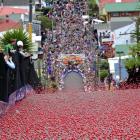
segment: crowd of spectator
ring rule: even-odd
[[[86,85],[88,85],[92,84],[93,80],[87,80],[92,78],[90,74],[93,72],[93,62],[95,54],[95,52],[94,47],[96,43],[96,39],[93,34],[91,30],[91,25],[88,21],[85,25],[85,21],[82,17],[82,16],[87,14],[87,1],[85,0],[78,1],[66,0],[61,0],[63,1],[58,1],[54,2],[53,6],[53,10],[46,15],[53,20],[56,24],[57,25],[51,29],[53,30],[46,30],[42,33],[43,37],[43,41],[42,45],[48,55],[44,58],[45,60],[45,64],[44,64],[46,72],[44,73],[50,73],[46,75],[48,76],[53,76],[56,78],[57,84],[62,83],[62,74],[64,70],[65,69],[69,69],[69,66],[66,66],[63,62],[59,60],[59,56],[62,54],[83,54],[85,55],[85,59],[83,63],[84,64],[74,64],[75,69],[80,69],[84,74],[86,78]],[[69,62],[69,65],[73,65],[73,62]]]

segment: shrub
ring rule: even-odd
[[[105,69],[109,69],[109,64],[107,60],[101,60],[100,67],[101,70]]]
[[[46,16],[40,16],[36,19],[41,21],[41,25],[42,29],[47,29],[45,28],[50,29],[52,28],[52,20],[51,20]]]
[[[103,83],[104,80],[106,76],[107,78],[108,72],[108,70],[101,70],[100,73],[100,78]]]

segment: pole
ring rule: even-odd
[[[41,77],[41,59],[38,59],[38,73],[40,81],[42,82],[41,79],[42,75]]]
[[[54,40],[53,28],[54,24],[53,22],[53,18],[52,19],[52,44]],[[54,11],[54,1],[52,0],[52,14]],[[53,17],[53,13],[52,16]]]
[[[98,63],[97,61],[98,65],[98,84],[99,86],[101,82],[100,73],[101,73],[100,68],[100,62],[101,58],[99,57],[101,57],[100,52],[100,47],[101,43],[98,36],[98,32],[97,34],[97,39],[98,37],[97,41],[98,45],[97,52],[98,61],[97,59]]]
[[[100,58],[99,47],[96,53],[96,76],[97,84],[100,85]]]
[[[121,54],[119,52],[119,80],[120,82],[122,78],[121,77]]]
[[[122,79],[121,70],[121,54],[125,53],[122,51],[117,51],[119,52],[115,52],[119,55],[119,81],[123,80]]]
[[[100,52],[98,55],[98,85],[100,85],[100,78],[101,80],[100,75]]]
[[[29,17],[28,30],[30,40],[32,41],[32,0],[29,0]]]

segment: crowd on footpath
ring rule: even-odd
[[[21,93],[21,91],[26,90],[29,85],[33,87],[37,87],[40,83],[36,73],[34,67],[31,54],[24,50],[24,43],[20,40],[15,39],[11,39],[9,43],[7,45],[6,43],[3,50],[0,46],[0,101],[7,102],[9,102],[9,98],[13,93],[17,95],[18,97],[19,98],[22,98],[24,96],[20,94],[25,94],[25,92]],[[19,97],[19,96],[23,96],[21,97]],[[17,99],[12,99],[15,100]]]
[[[62,54],[84,54],[85,56],[84,64],[73,64],[73,67],[80,69],[84,74],[86,78],[86,85],[84,86],[90,87],[90,85],[93,85],[93,80],[94,82],[93,76],[91,79],[91,77],[93,70],[93,62],[95,55],[95,51],[94,47],[97,42],[96,37],[94,37],[94,33],[92,31],[90,19],[85,25],[85,19],[82,18],[82,16],[87,14],[87,1],[85,0],[77,1],[67,0],[61,0],[63,1],[58,1],[54,2],[53,8],[52,12],[50,12],[46,15],[50,18],[57,24],[54,28],[53,26],[53,31],[51,30],[47,30],[42,33],[43,35],[43,39],[44,41],[42,45],[45,50],[48,54],[45,59],[46,60],[44,66],[46,66],[46,73],[49,73],[49,75],[53,75],[56,79],[56,80],[59,86],[62,81],[61,76],[64,70],[69,68],[69,66],[65,66],[62,62],[59,61],[59,56]],[[69,64],[73,63],[75,62],[70,62]]]

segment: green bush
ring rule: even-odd
[[[109,64],[107,60],[101,60],[100,67],[101,70],[105,69],[109,69]]]
[[[107,78],[108,72],[108,70],[101,70],[100,73],[100,78],[103,83],[104,80],[106,76]]]
[[[140,58],[138,57],[136,58],[132,58],[128,59],[125,61],[125,65],[126,69],[131,70],[134,68],[139,68],[140,66]]]
[[[46,16],[40,16],[36,19],[41,21],[41,25],[42,29],[47,29],[45,28],[50,29],[52,28],[52,20],[51,20]]]

